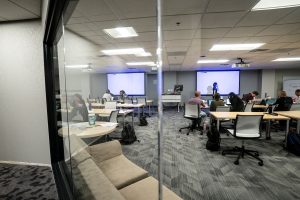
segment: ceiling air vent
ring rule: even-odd
[[[167,52],[167,55],[170,56],[185,56],[187,52],[185,51],[178,51],[176,52]]]

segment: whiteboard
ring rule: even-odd
[[[286,91],[288,96],[293,96],[295,95],[295,91],[296,89],[300,89],[300,79],[292,79],[290,80],[284,80],[283,83],[283,90],[285,90]]]

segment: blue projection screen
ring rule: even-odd
[[[201,92],[202,95],[212,95],[213,93],[213,84],[217,82],[217,88],[218,88],[217,92],[221,95],[227,95],[231,92],[234,92],[235,94],[239,94],[240,86],[240,75],[239,71],[200,71],[198,72],[197,73],[197,90]]]
[[[109,89],[111,93],[115,95],[119,95],[120,90],[124,90],[125,91],[127,95],[145,95],[145,74],[143,73],[118,73],[114,74],[107,74],[108,89]]]

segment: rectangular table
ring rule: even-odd
[[[282,115],[277,115],[277,116],[265,113],[266,112],[210,112],[210,115],[216,119],[217,121],[217,128],[219,131],[220,121],[220,120],[229,119],[236,119],[236,116],[239,115],[263,115],[263,120],[266,120],[267,122],[266,139],[270,139],[270,124],[271,120],[285,120],[287,121],[286,130],[285,141],[287,141],[287,135],[289,131],[289,122],[290,118]]]
[[[278,111],[274,112],[284,116],[289,117],[289,118],[297,120],[297,133],[299,133],[300,135],[300,111]]]
[[[140,118],[140,108],[144,106],[144,104],[129,104],[123,103],[125,104],[119,103],[118,102],[117,107],[122,108],[137,108],[138,110],[138,118]]]
[[[182,100],[182,98],[181,94],[163,94],[162,97],[162,103],[177,103],[178,111],[179,113],[179,107]]]
[[[115,109],[94,109],[90,112],[93,113],[94,113],[101,116],[110,116],[111,112],[117,110]],[[124,116],[123,117],[123,127],[125,124],[125,118],[128,114],[133,113],[133,110],[131,109],[120,109],[118,115]],[[133,114],[132,115],[132,126],[134,125]]]

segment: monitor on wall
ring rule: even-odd
[[[233,93],[238,94],[240,93],[240,72],[238,71],[198,71],[197,74],[197,90],[201,92],[202,95],[212,95],[216,92],[215,91],[221,95],[227,95],[231,92],[235,92]]]
[[[112,94],[117,95],[119,95],[120,90],[124,90],[125,91],[127,95],[132,95],[141,96],[145,95],[145,73],[115,73],[113,74],[107,74],[107,82],[108,88]]]

